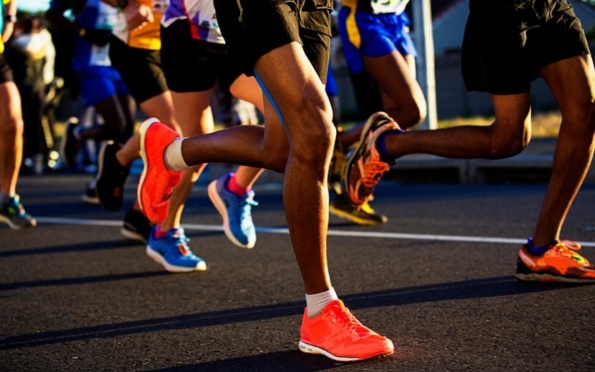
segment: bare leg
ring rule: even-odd
[[[380,57],[365,57],[363,58],[366,69],[378,85],[382,93],[385,111],[398,123],[401,128],[405,129],[421,122],[425,118],[427,109],[425,99],[422,91],[415,77],[413,64],[414,60],[411,56],[404,57],[397,50],[393,50],[391,53]]]
[[[555,153],[551,179],[533,237],[535,246],[543,246],[559,239],[563,223],[588,170],[594,153],[595,117],[595,92],[593,64],[591,57],[587,55],[561,61],[546,67],[541,71],[543,77],[552,90],[561,109],[562,115],[562,121]]]
[[[183,136],[195,136],[213,132],[214,126],[212,113],[209,102],[211,90],[199,92],[181,93],[172,92],[176,118],[180,125]],[[181,183],[174,190],[170,202],[168,215],[166,219],[159,227],[161,231],[166,231],[180,226],[184,205],[192,190],[193,184],[199,177],[206,165],[206,161],[201,164],[197,164],[193,167],[185,170]]]
[[[2,194],[15,195],[19,171],[22,159],[23,141],[23,130],[24,126],[22,118],[20,96],[17,88],[13,81],[0,84],[0,191]]]

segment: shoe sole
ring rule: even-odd
[[[221,216],[223,220],[223,229],[226,236],[232,243],[238,247],[246,249],[252,249],[255,245],[255,243],[245,245],[238,241],[233,235],[229,227],[229,220],[225,204],[218,194],[217,189],[216,181],[212,181],[208,187],[208,195],[212,203],[215,207]]]
[[[544,273],[540,273],[520,274],[515,274],[515,278],[521,281],[538,282],[549,282],[572,283],[582,283],[584,284],[595,283],[595,279],[567,278],[569,277],[558,276]]]
[[[380,353],[367,356],[365,358],[355,357],[340,357],[333,354],[323,349],[306,343],[300,340],[298,345],[300,350],[305,353],[323,355],[333,360],[344,362],[351,362],[364,360],[379,357],[391,355],[394,352],[380,352]]]
[[[168,264],[163,257],[159,253],[152,250],[149,245],[147,245],[146,254],[155,261],[160,264],[169,272],[176,273],[180,273],[196,271],[206,271],[206,265],[204,261],[198,264],[196,268],[191,268],[175,266]]]
[[[9,219],[3,216],[0,216],[0,222],[4,222],[8,225],[10,229],[15,230],[20,230],[25,229],[30,227],[34,227],[37,225],[37,221],[33,219],[27,224],[22,226],[15,224]]]
[[[100,205],[100,202],[98,198],[96,197],[90,197],[86,195],[82,195],[81,198],[82,201],[89,204],[96,205]]]
[[[141,210],[145,210],[141,199],[141,192],[143,188],[148,166],[146,152],[144,144],[145,136],[146,132],[153,123],[157,123],[160,121],[155,118],[150,118],[142,123],[139,129],[139,145],[139,153],[143,162],[143,169],[141,173],[139,182],[137,190],[137,199]]]
[[[133,232],[124,228],[123,227],[120,231],[121,235],[127,239],[137,241],[146,244],[148,243],[146,239],[141,234]]]
[[[98,168],[96,176],[94,181],[95,185],[96,192],[98,196],[98,203],[105,209],[109,211],[118,211],[121,207],[122,203],[116,208],[109,206],[102,202],[101,198],[99,198],[98,186],[101,182],[99,181],[101,180],[104,168],[104,161],[105,153],[107,146],[115,143],[111,140],[104,143],[101,147],[98,156]]]
[[[368,226],[385,224],[387,222],[380,221],[376,221],[363,219],[355,216],[347,212],[335,208],[331,205],[330,207],[329,205],[329,212],[333,215],[342,218],[346,219],[356,224],[360,225],[364,225]]]

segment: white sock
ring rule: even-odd
[[[166,149],[164,155],[164,161],[167,168],[174,171],[180,171],[185,169],[189,167],[183,159],[181,147],[183,142],[185,138],[177,137]]]
[[[306,298],[308,315],[311,318],[321,313],[325,306],[332,301],[339,299],[333,287],[327,291],[315,294],[310,295],[306,294]]]

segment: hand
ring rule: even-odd
[[[108,44],[110,40],[111,36],[111,30],[89,29],[82,29],[81,33],[80,33],[82,37],[90,42],[95,45],[100,46],[104,46]]]
[[[143,4],[141,4],[134,0],[130,0],[129,4],[123,9],[123,12],[129,29],[132,30],[138,29],[144,27],[146,24],[154,21],[153,14],[151,7]]]

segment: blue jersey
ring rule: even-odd
[[[117,9],[106,4],[99,0],[88,0],[85,5],[75,17],[74,22],[84,28],[87,29],[112,30],[116,22],[118,11]],[[109,58],[109,45],[101,46],[95,45],[82,37],[78,37],[73,62],[73,69],[78,72],[92,66],[110,66],[111,62]],[[50,9],[58,8],[63,9],[65,3],[71,4],[70,0],[52,0],[50,4]]]
[[[4,44],[1,37],[2,33],[4,30],[4,4],[6,4],[9,2],[6,0],[0,0],[0,53],[3,53],[4,49]]]

